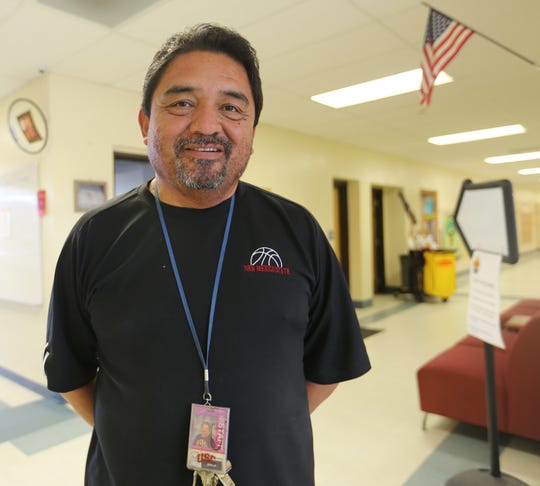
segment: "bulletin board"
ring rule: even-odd
[[[43,304],[43,280],[41,226],[38,210],[37,194],[38,190],[38,168],[37,163],[28,163],[5,171],[0,171],[0,299],[14,301],[27,304]]]

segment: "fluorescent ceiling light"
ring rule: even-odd
[[[321,104],[335,108],[340,108],[355,105],[419,90],[422,76],[422,70],[419,68],[409,71],[393,75],[370,81],[312,96],[311,100]],[[449,83],[454,80],[443,71],[438,75],[434,84],[439,85]]]
[[[522,125],[517,124],[515,125],[511,125],[478,130],[458,133],[428,138],[428,142],[437,145],[444,145],[460,143],[495,138],[496,138],[523,133],[527,130]]]
[[[540,174],[540,167],[536,168],[522,169],[517,172],[522,175],[529,175]]]
[[[535,152],[521,153],[505,155],[488,157],[489,158],[484,159],[486,163],[493,164],[503,163],[507,163],[540,159],[540,151]]]

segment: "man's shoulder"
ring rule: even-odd
[[[261,228],[262,231],[292,236],[306,245],[311,241],[325,241],[324,232],[314,215],[304,206],[283,196],[250,184],[242,182],[239,191],[243,217],[249,222],[251,227]]]
[[[90,224],[99,226],[102,225],[109,225],[113,224],[117,221],[124,221],[134,215],[139,214],[150,206],[148,199],[145,194],[145,186],[139,186],[121,195],[113,197],[99,206],[88,211],[82,215],[76,223],[75,228],[83,228]]]
[[[153,208],[151,199],[145,192],[145,186],[141,186],[131,190],[124,194],[113,198],[101,205],[84,213],[74,225],[67,240],[81,247],[104,248],[108,247],[122,235],[127,236],[139,237],[147,230],[149,219]]]
[[[312,218],[313,217],[309,210],[299,203],[269,190],[246,182],[240,182],[240,194],[245,197],[249,204],[256,204],[280,207],[285,211],[294,213]]]

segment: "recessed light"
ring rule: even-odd
[[[519,174],[524,175],[529,175],[540,174],[540,167],[535,168],[523,169],[522,169],[518,171]]]
[[[341,108],[390,97],[418,90],[421,82],[422,74],[422,69],[416,69],[346,87],[315,95],[311,97],[312,101],[334,108]],[[454,79],[442,71],[437,77],[434,85],[440,85],[452,82]]]
[[[464,132],[433,137],[428,138],[428,142],[437,145],[444,145],[468,142],[487,139],[496,138],[524,133],[526,130],[523,126],[519,124],[511,125]]]
[[[540,151],[532,152],[511,154],[498,156],[494,156],[484,159],[486,163],[493,164],[504,163],[508,163],[531,160],[540,159]]]

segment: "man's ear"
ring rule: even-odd
[[[147,138],[149,123],[149,117],[144,113],[142,109],[139,110],[138,120],[141,132],[143,137],[143,141],[146,146],[147,142]]]

